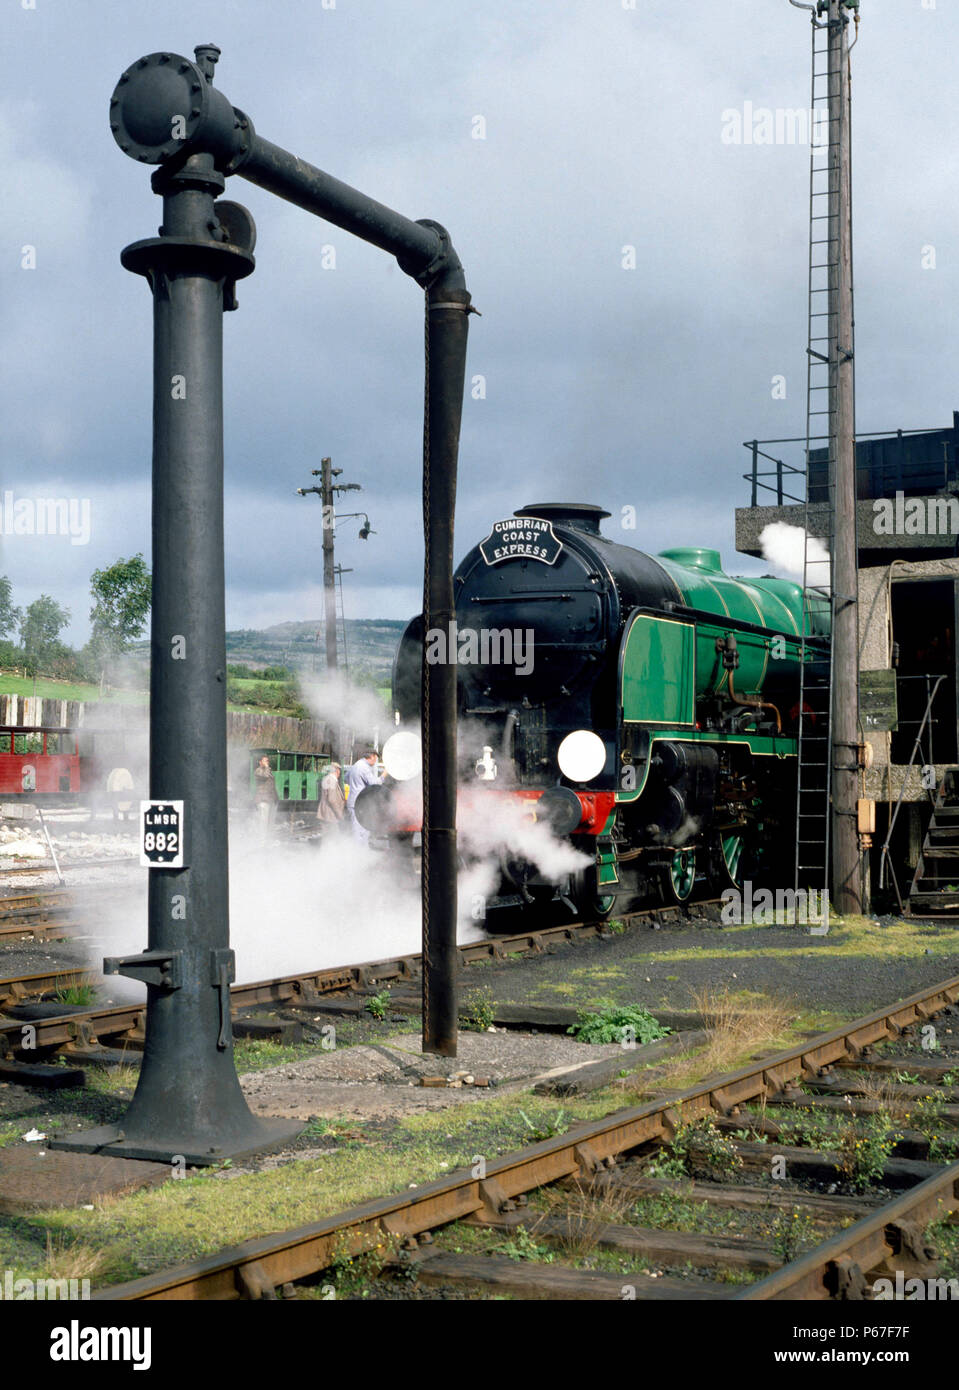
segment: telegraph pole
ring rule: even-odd
[[[321,470],[311,470],[314,477],[320,476],[320,485],[298,489],[298,494],[302,496],[312,493],[319,494],[322,505],[322,537],[326,664],[329,671],[335,671],[338,667],[338,645],[336,615],[334,536],[336,520],[335,507],[335,495],[341,492],[362,490],[361,485],[353,483],[335,484],[332,479],[341,475],[342,470],[333,468],[331,457],[326,457],[321,460]]]
[[[335,522],[332,460],[328,457],[321,460],[321,497],[323,517],[322,527],[323,574],[325,617],[326,664],[329,671],[337,670],[338,664],[338,651],[335,594],[334,533]],[[335,470],[337,476],[342,470]]]
[[[829,391],[829,447],[835,515],[832,576],[833,604],[832,652],[833,690],[831,741],[832,759],[832,900],[839,913],[862,912],[862,881],[857,814],[859,782],[858,565],[856,495],[851,186],[851,126],[849,44],[849,11],[854,10],[858,21],[859,0],[828,0],[829,44],[829,110],[831,130],[829,184],[829,235],[836,254],[829,254],[829,308],[835,335],[830,344]]]

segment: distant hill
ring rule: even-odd
[[[233,630],[226,633],[227,658],[230,663],[243,663],[251,667],[282,665],[306,674],[325,671],[324,619],[281,622],[263,630]],[[406,623],[402,620],[346,620],[346,662],[340,642],[339,661],[341,670],[348,664],[350,676],[359,683],[380,686],[390,684],[394,655]]]

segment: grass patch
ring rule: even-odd
[[[57,1002],[69,1006],[76,1006],[85,1007],[93,1004],[96,998],[96,989],[93,985],[83,984],[58,989],[53,997]]]
[[[693,1085],[693,1077],[731,1071],[758,1051],[784,1049],[790,1043],[790,1026],[795,1017],[792,1007],[783,1001],[758,995],[734,995],[724,986],[717,989],[706,988],[693,991],[693,1005],[702,1018],[707,1037],[705,1047],[692,1058],[681,1058],[663,1065],[669,1085]]]
[[[567,980],[539,984],[533,993],[533,999],[541,999],[550,996],[558,996],[562,998],[567,998],[580,992],[578,987]]]
[[[145,703],[149,697],[146,691],[108,689],[101,697],[98,684],[37,678],[35,690],[33,678],[8,675],[0,675],[0,695],[11,694],[30,697],[36,694],[37,698],[84,701],[107,701],[121,703]]]
[[[540,1263],[626,1275],[642,1274],[649,1270],[649,1262],[644,1258],[601,1248],[588,1238],[583,1244],[576,1235],[576,1217],[573,1217],[573,1233],[569,1239],[563,1235],[549,1241],[538,1235],[536,1222],[515,1228],[507,1234],[486,1228],[456,1223],[435,1233],[434,1248],[459,1254],[498,1255],[518,1260],[526,1259]]]
[[[315,1056],[319,1050],[318,1043],[281,1043],[266,1039],[236,1039],[234,1043],[234,1053],[237,1073],[258,1071]],[[336,1041],[340,1041],[338,1028]]]
[[[881,925],[870,918],[849,916],[840,927],[832,926],[828,937],[812,938],[803,933],[797,937],[796,946],[763,946],[760,939],[753,950],[749,945],[734,948],[698,947],[636,957],[644,963],[662,962],[669,965],[708,960],[732,960],[745,963],[754,955],[766,960],[787,959],[815,952],[817,959],[821,956],[846,960],[859,955],[873,959],[919,958],[929,952],[934,955],[959,955],[959,928],[936,924],[931,927],[904,921]],[[724,928],[723,936],[746,932],[781,931],[781,926],[754,924],[747,927]]]
[[[542,1209],[542,1218],[549,1217],[559,1221],[559,1228],[551,1237],[564,1259],[574,1261],[591,1256],[598,1250],[604,1227],[628,1224],[632,1221],[635,1203],[630,1193],[611,1184],[599,1189],[577,1183],[575,1187],[566,1190],[546,1189],[532,1195]],[[538,1224],[534,1222],[532,1229],[535,1237]]]
[[[88,1088],[92,1091],[104,1096],[131,1096],[136,1087],[140,1070],[139,1066],[132,1063],[128,1065],[104,1066],[89,1065],[84,1069]]]
[[[556,1104],[538,1096],[510,1095],[473,1102],[469,1107],[406,1117],[356,1142],[347,1142],[338,1121],[326,1132],[339,1141],[335,1150],[255,1173],[208,1169],[150,1190],[127,1194],[96,1204],[93,1211],[71,1208],[16,1218],[0,1216],[0,1266],[13,1269],[16,1277],[39,1277],[45,1265],[46,1237],[92,1246],[104,1253],[104,1265],[93,1286],[102,1287],[208,1254],[242,1240],[305,1224],[375,1197],[422,1185],[472,1164],[478,1155],[491,1159],[531,1141],[529,1125],[548,1127],[556,1118]],[[601,1102],[590,1097],[576,1107],[575,1119],[596,1119],[611,1108],[608,1096]],[[21,1127],[36,1122],[42,1129],[63,1128],[62,1121],[31,1117]],[[116,1110],[97,1119],[117,1120]]]
[[[560,1109],[553,1118],[537,1125],[532,1122],[523,1110],[519,1111],[520,1116],[528,1128],[529,1132],[526,1142],[539,1142],[564,1134],[569,1128],[569,1124],[565,1122],[566,1110]]]
[[[62,1234],[54,1238],[49,1231],[47,1237],[46,1270],[48,1276],[55,1279],[80,1280],[89,1279],[91,1283],[102,1275],[107,1264],[107,1258],[105,1252],[79,1240],[72,1240]]]
[[[617,1095],[619,1104],[639,1104],[666,1088],[681,1090],[694,1086],[705,1077],[728,1072],[744,1065],[758,1053],[766,1054],[785,1049],[795,1042],[797,1021],[793,1009],[784,1002],[762,996],[734,996],[724,987],[718,990],[693,991],[695,1007],[702,1017],[707,1035],[706,1044],[662,1061],[649,1069],[648,1075],[635,1071],[611,1084],[610,1089]]]

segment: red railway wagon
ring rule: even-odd
[[[0,796],[28,795],[35,799],[58,799],[79,793],[81,787],[81,764],[77,735],[74,730],[30,727],[0,727]]]

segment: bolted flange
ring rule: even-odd
[[[237,112],[197,64],[178,54],[160,51],[140,59],[123,73],[110,100],[110,123],[113,136],[122,151],[141,163],[159,164],[200,147],[213,154],[219,166],[234,163],[248,145],[252,130],[248,118]]]

